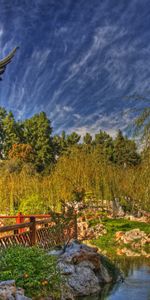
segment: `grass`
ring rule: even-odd
[[[11,247],[7,249],[0,252],[0,281],[2,281],[14,279],[17,287],[22,287],[25,291],[25,295],[33,299],[39,296],[52,296],[55,298],[59,298],[60,294],[60,278],[56,268],[56,258],[49,255],[43,250],[35,247],[30,248],[18,246],[14,246],[16,247]]]
[[[90,241],[90,242],[98,247],[102,250],[106,250],[108,255],[112,257],[113,256],[116,254],[116,248],[118,248],[118,245],[115,239],[115,234],[117,231],[121,231],[125,232],[133,229],[138,228],[142,231],[143,231],[147,234],[149,234],[150,232],[150,228],[149,224],[140,222],[125,220],[127,219],[105,219],[107,218],[103,219],[101,223],[104,225],[107,231],[107,234],[95,240]],[[90,226],[93,226],[99,223],[99,219],[90,221]],[[126,245],[126,247],[130,247],[130,245]],[[146,246],[147,248],[149,247],[147,246]]]

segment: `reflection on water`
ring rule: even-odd
[[[80,298],[80,300],[114,300],[150,300],[150,261],[143,258],[130,258],[122,257],[120,260],[118,257],[115,261],[119,267],[121,269],[122,269],[125,275],[125,279],[123,283],[118,283],[112,286],[113,285],[105,285],[100,295],[97,295],[85,297]]]

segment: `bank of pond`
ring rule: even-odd
[[[149,300],[150,298],[150,263],[149,259],[146,259],[142,257],[134,258],[130,257],[130,258],[125,257],[119,258],[121,257],[116,257],[115,263],[117,264],[119,268],[121,268],[124,273],[125,277],[123,282],[119,282],[115,284],[106,284],[100,293],[96,295],[92,295],[84,297],[79,297],[78,300]]]
[[[65,255],[66,247],[54,248],[52,252],[43,250],[36,247],[11,247],[4,250],[0,249],[0,283],[9,280],[14,280],[16,286],[24,289],[25,295],[31,299],[48,299],[47,297],[54,299],[60,299],[62,295],[62,277],[58,268],[58,259],[61,255],[60,267],[62,268],[62,273],[66,274],[76,289],[75,283],[78,283],[78,274],[73,274],[74,269],[76,273],[76,266],[78,266],[79,276],[83,269],[89,266],[92,270],[91,264],[94,263],[94,273],[98,275],[97,263],[99,258],[102,263],[102,270],[104,277],[104,284],[101,285],[99,292],[95,293],[89,291],[87,296],[76,296],[76,300],[129,300],[150,300],[150,257],[148,240],[150,232],[149,224],[134,222],[122,219],[108,219],[104,218],[103,220],[94,220],[90,221],[90,226],[97,226],[98,222],[102,224],[105,228],[104,234],[96,239],[92,239],[84,242],[84,244],[72,243],[68,247],[68,257]],[[116,270],[121,270],[119,277],[118,275],[119,280],[108,280]],[[71,260],[67,258],[71,256],[73,263],[70,264]],[[80,285],[82,286],[82,275]],[[105,260],[105,255],[109,260]],[[73,294],[72,298],[68,299],[75,299]],[[8,299],[6,298],[1,298],[0,294],[0,299]],[[96,246],[98,251],[94,248]],[[86,261],[88,259],[88,266]],[[2,288],[0,285],[0,292]],[[17,299],[15,297],[11,299]]]

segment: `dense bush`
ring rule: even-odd
[[[19,211],[23,213],[24,214],[31,214],[32,216],[33,212],[35,214],[40,214],[41,212],[43,213],[47,213],[48,209],[49,209],[47,204],[45,200],[37,194],[31,194],[31,195],[24,199],[23,198],[19,207]]]
[[[28,169],[26,164],[20,172],[17,171],[13,173],[1,167],[0,172],[0,207],[1,213],[15,214],[19,209],[28,214],[39,213],[48,213],[50,209],[59,211],[61,207],[61,200],[70,201],[75,198],[74,194],[76,190],[76,196],[80,196],[84,198],[85,202],[101,204],[99,200],[107,200],[108,202],[116,197],[120,200],[125,210],[132,211],[138,208],[148,210],[149,208],[150,183],[149,178],[150,160],[150,156],[145,156],[142,162],[139,166],[129,167],[114,166],[114,165],[105,161],[97,149],[95,149],[89,153],[84,149],[77,147],[73,147],[70,151],[70,153],[64,153],[58,160],[50,175],[37,174],[30,166]]]

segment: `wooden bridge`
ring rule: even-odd
[[[43,248],[48,249],[54,246],[63,244],[72,238],[77,238],[77,222],[76,213],[71,216],[62,216],[61,214],[57,214],[55,220],[49,215],[37,215],[29,216],[23,215],[20,213],[16,216],[0,216],[0,219],[16,219],[16,224],[5,226],[0,227],[0,248],[8,248],[6,247],[17,245],[32,246],[36,245]],[[24,222],[27,218],[30,222]]]

